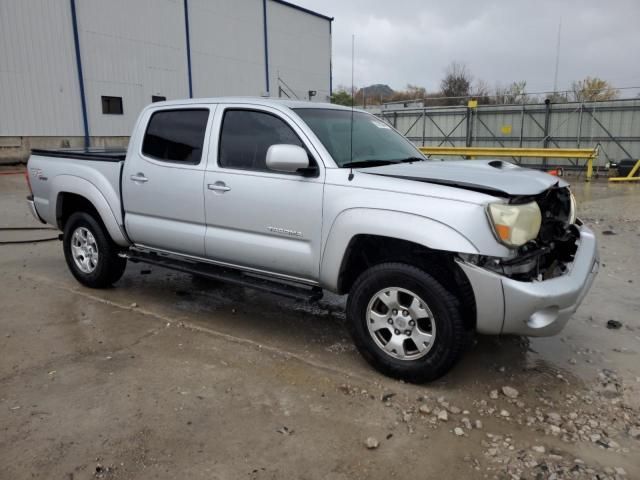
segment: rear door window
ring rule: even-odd
[[[163,110],[153,113],[149,121],[142,145],[142,154],[157,160],[195,165],[199,164],[201,160],[205,134],[209,113],[209,109],[184,109],[180,110]]]

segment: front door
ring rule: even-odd
[[[298,173],[284,173],[267,170],[266,155],[269,146],[276,144],[295,144],[312,152],[302,132],[292,119],[274,109],[263,107],[251,109],[228,105],[219,106],[213,128],[220,131],[219,137],[213,138],[205,178],[206,238],[205,242],[206,256],[212,260],[241,267],[280,274],[298,279],[312,280],[318,278],[322,223],[322,205],[324,181],[324,166],[309,153],[310,161],[317,169],[313,175]]]
[[[204,256],[205,218],[203,198],[203,185],[206,154],[210,108],[197,106],[193,108],[178,108],[150,110],[140,123],[147,126],[143,136],[141,131],[135,138],[141,139],[136,146],[131,144],[123,172],[122,183],[123,202],[125,209],[125,226],[129,237],[135,244],[195,256]]]

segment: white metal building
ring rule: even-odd
[[[0,0],[0,158],[24,158],[33,147],[82,146],[87,136],[92,146],[124,145],[140,110],[154,100],[231,95],[269,95],[306,99],[315,92],[312,100],[327,101],[331,93],[331,18],[281,0]]]

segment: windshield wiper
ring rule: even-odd
[[[411,163],[417,161],[426,161],[427,159],[423,157],[407,157],[396,162],[399,163]]]
[[[360,160],[348,162],[342,165],[341,168],[358,167],[366,167],[381,166],[394,164],[399,162],[392,160]]]
[[[370,159],[372,160],[360,160],[356,161],[348,162],[342,165],[342,168],[355,167],[365,167],[382,166],[403,163],[410,163],[418,161],[426,161],[426,158],[415,156],[417,157],[407,157],[402,159],[382,160]]]

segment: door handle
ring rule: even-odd
[[[231,190],[231,188],[227,186],[224,182],[219,181],[212,184],[208,184],[207,187],[210,191],[211,190],[222,193],[226,192]]]
[[[135,182],[142,183],[144,183],[148,181],[148,179],[143,173],[139,172],[137,174],[133,175],[130,176],[130,179]]]

